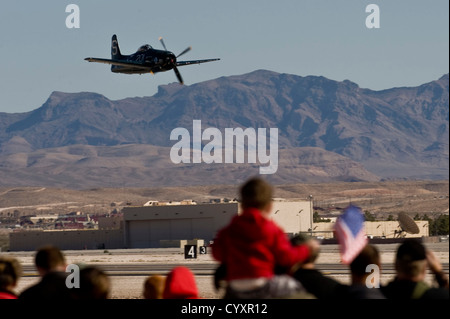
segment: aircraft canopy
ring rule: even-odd
[[[152,47],[148,44],[144,44],[146,45],[142,45],[138,50],[138,52],[144,52],[150,49],[152,49]]]

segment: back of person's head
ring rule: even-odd
[[[63,267],[65,267],[66,262],[64,256],[62,252],[58,247],[54,246],[44,246],[38,250],[35,256],[35,264],[38,270],[45,272],[55,271],[56,270],[60,270],[64,271]]]
[[[0,257],[0,291],[9,291],[16,286],[22,272],[22,268],[18,260],[14,258],[6,257]]]
[[[110,280],[108,276],[105,272],[98,268],[94,266],[86,266],[85,268],[81,268],[80,273],[79,288],[72,288],[72,291],[74,299],[90,300],[107,299],[109,298],[111,287]]]
[[[144,283],[143,295],[144,299],[162,299],[163,297],[164,289],[166,280],[166,276],[156,275],[152,275],[147,278]]]
[[[350,264],[351,273],[355,276],[363,277],[368,274],[367,270],[367,266],[372,264],[379,266],[380,264],[380,257],[378,249],[374,246],[368,243],[361,251],[353,260]]]
[[[256,177],[249,180],[241,187],[240,192],[241,200],[241,204],[243,208],[251,208],[264,209],[267,205],[271,203],[273,198],[273,189],[271,185],[267,182],[260,178]]]
[[[177,266],[171,270],[167,277],[164,290],[163,297],[165,299],[198,299],[199,297],[198,291],[194,275],[189,268],[182,266]]]
[[[395,264],[397,273],[399,275],[406,279],[413,279],[418,277],[425,273],[426,269],[426,250],[424,246],[418,240],[412,239],[406,239],[399,247],[397,251]]]

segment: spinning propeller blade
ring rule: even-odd
[[[160,41],[162,45],[166,52],[167,51],[168,51],[166,47],[162,37],[160,37],[159,40]]]
[[[171,62],[173,69],[180,84],[184,84],[182,77],[176,65],[176,59],[173,59]],[[192,47],[188,47],[177,56],[175,57],[177,58],[188,52],[192,49]],[[166,47],[162,37],[160,37],[159,40],[161,43],[165,51],[168,51]]]
[[[184,83],[180,73],[179,74],[178,68],[174,65],[173,69],[176,75],[178,80],[179,80],[180,84],[182,84],[183,86]]]
[[[189,47],[187,48],[177,56],[177,58],[188,52],[193,48],[191,47]]]

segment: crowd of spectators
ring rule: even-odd
[[[316,268],[315,263],[320,253],[320,246],[317,240],[301,235],[289,240],[280,227],[275,224],[269,217],[272,207],[273,187],[261,178],[251,178],[240,189],[241,203],[243,212],[232,219],[229,224],[218,232],[212,247],[212,255],[220,264],[215,273],[212,283],[218,289],[224,289],[223,299],[267,299],[271,298],[300,299],[449,299],[449,281],[438,258],[419,241],[414,239],[405,239],[399,246],[396,253],[395,266],[396,274],[394,279],[382,287],[370,277],[367,266],[374,265],[381,269],[380,253],[375,246],[368,244],[356,255],[349,265],[351,284],[344,284],[324,274]],[[57,246],[46,246],[37,250],[34,261],[36,269],[40,277],[38,282],[19,293],[15,290],[22,274],[21,264],[15,258],[0,256],[0,299],[17,299],[25,301],[43,301],[105,299],[111,298],[111,281],[106,272],[95,266],[79,265],[78,278],[72,278],[66,271],[67,263],[63,253]],[[177,266],[165,275],[152,275],[145,279],[142,289],[142,298],[147,299],[199,299],[200,295],[194,274],[187,266]],[[434,275],[436,284],[432,286],[424,281],[429,270]]]

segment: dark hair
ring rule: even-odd
[[[272,201],[273,195],[273,189],[271,185],[262,179],[256,177],[247,181],[240,189],[241,201],[243,208],[253,208],[262,209],[268,205]]]
[[[6,291],[9,286],[13,285],[18,282],[20,275],[21,277],[22,268],[20,264],[17,259],[13,258],[5,257],[0,257],[0,291]]]
[[[416,276],[421,273],[426,265],[426,251],[424,246],[418,240],[412,239],[406,239],[399,247],[397,251],[395,264],[397,272],[409,277],[412,278]]]
[[[380,261],[380,257],[378,249],[374,245],[367,244],[362,250],[354,259],[351,263],[350,267],[352,274],[360,276],[367,274],[366,269],[368,265],[372,264],[379,265]]]
[[[166,278],[165,276],[157,275],[153,275],[148,277],[147,278],[144,282],[144,290],[143,295],[145,299],[162,299],[165,285]]]
[[[59,248],[55,246],[45,246],[40,248],[36,254],[35,259],[35,263],[36,267],[49,271],[54,269],[61,265],[65,265],[65,258],[63,254]]]
[[[111,287],[110,280],[108,276],[105,272],[98,268],[94,266],[88,266],[81,269],[80,272],[80,288],[74,288],[72,292],[75,299],[94,300],[104,299],[108,299],[110,292]]]
[[[396,259],[400,261],[411,262],[413,261],[424,260],[426,259],[426,251],[424,246],[418,240],[412,239],[406,239],[399,247],[397,251]]]

